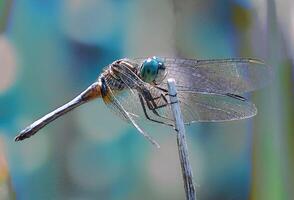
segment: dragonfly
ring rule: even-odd
[[[130,59],[126,58],[117,60],[105,67],[98,79],[85,90],[69,102],[46,115],[25,128],[15,139],[15,141],[20,141],[30,137],[54,120],[81,105],[97,98],[102,98],[106,106],[118,116],[131,124],[146,138],[153,144],[159,147],[158,143],[148,134],[139,125],[138,121],[148,121],[174,127],[174,123],[169,96],[167,81],[170,77],[176,80],[177,96],[185,125],[196,122],[219,122],[246,119],[255,116],[257,112],[256,106],[241,95],[248,93],[266,86],[270,82],[272,75],[272,69],[261,60],[248,58],[222,59],[201,60],[163,57],[154,57]]]

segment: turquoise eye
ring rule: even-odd
[[[167,74],[167,72],[164,63],[162,59],[154,56],[154,57],[146,59],[141,66],[139,75],[141,79],[145,82],[154,84],[156,85],[161,83],[165,78]]]
[[[140,70],[140,76],[144,82],[150,83],[154,81],[155,80],[158,73],[159,66],[161,65],[160,61],[155,57],[151,58],[149,58],[143,62],[143,63]]]

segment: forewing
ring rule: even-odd
[[[240,96],[228,94],[227,93],[234,91],[236,93],[238,84],[235,84],[236,88],[232,90],[223,83],[223,87],[209,82],[205,82],[210,89],[209,91],[202,92],[200,87],[196,88],[187,89],[190,82],[186,83],[185,79],[189,79],[192,73],[188,71],[184,73],[180,71],[184,77],[174,74],[176,76],[176,80],[180,80],[177,85],[178,89],[178,97],[185,123],[198,122],[204,122],[227,121],[244,119],[256,115],[257,111],[255,105]],[[167,124],[173,124],[173,119],[170,107],[169,96],[168,96],[164,82],[160,85],[161,89],[144,82],[131,71],[126,68],[121,68],[120,79],[124,82],[127,87],[124,92],[116,96],[118,101],[127,111],[132,116],[136,117],[136,119],[146,119],[146,114],[152,119]],[[189,69],[193,68],[193,73],[196,73],[196,69],[200,68],[199,73],[205,72],[208,77],[213,77],[213,74],[219,72],[212,70],[218,67],[222,67],[226,70],[234,65],[241,67],[241,63],[245,63],[243,68],[249,69],[247,65],[248,60],[238,60],[198,61],[198,65],[195,67],[191,67],[193,60],[182,60],[183,67],[180,69]],[[154,100],[154,103],[159,107],[153,110],[148,107],[146,101],[140,102],[139,95],[139,91],[134,86],[140,89],[145,89],[149,91]],[[241,92],[250,91],[257,88],[257,84],[242,88],[241,80],[245,80],[246,79],[235,80],[241,84],[237,90]],[[173,66],[169,63],[176,63],[165,59],[169,71],[168,77],[172,77],[170,68]],[[224,93],[225,94],[211,93],[216,91]],[[204,68],[211,69],[211,71],[203,70]],[[219,74],[214,76],[214,79],[216,77],[220,78]],[[142,105],[146,110],[145,114],[143,111]],[[231,61],[231,65],[227,64]],[[223,62],[226,64],[219,64]]]
[[[177,90],[182,91],[206,93],[212,93],[225,94],[229,93],[236,94],[240,94],[252,91],[263,87],[271,80],[272,72],[270,68],[262,61],[254,59],[227,59],[205,60],[184,59],[172,58],[162,58],[167,70],[167,75],[161,84],[161,87],[167,88],[167,78],[174,78],[176,82]],[[135,59],[139,66],[145,59]]]
[[[198,122],[208,122],[227,121],[238,120],[253,117],[257,112],[255,105],[243,98],[239,96],[231,94],[218,94],[214,93],[186,91],[178,89],[178,96],[180,105],[185,123]],[[145,120],[147,117],[156,121],[162,122],[165,124],[173,124],[173,117],[171,112],[169,96],[164,87],[160,89],[161,85],[157,89],[157,87],[144,82],[136,83],[140,81],[133,78],[133,72],[125,70],[121,72],[120,78],[125,82],[128,87],[121,95],[117,95],[117,97],[125,109],[134,116],[136,116],[138,120]],[[138,95],[138,90],[132,89],[130,85],[136,85],[149,91],[152,97],[154,102],[158,107],[154,110],[149,109],[146,101],[140,102]],[[142,106],[145,106],[146,113],[143,112]]]

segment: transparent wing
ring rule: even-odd
[[[257,114],[257,110],[254,104],[243,98],[239,96],[229,94],[227,95],[207,93],[180,92],[178,90],[178,97],[184,121],[187,124],[197,122],[217,122],[239,120],[249,118],[254,116]],[[144,102],[147,114],[149,118],[160,122],[164,124],[170,125],[174,125],[174,123],[170,105],[169,95],[156,88],[152,88],[150,91],[153,97],[158,97],[160,93],[164,95],[167,102],[162,97],[155,100],[155,101],[159,108],[155,109],[156,113],[149,109],[148,108],[145,102]],[[132,99],[125,99],[125,101],[132,102]],[[139,115],[146,118],[146,116],[142,116],[142,111]]]
[[[125,85],[126,89],[120,92],[116,97],[121,104],[131,113],[131,115],[135,116],[137,120],[143,121],[148,119],[149,120],[160,123],[164,123],[171,126],[174,125],[170,113],[170,109],[165,108],[163,107],[169,106],[167,93],[162,91],[158,89],[154,86],[150,84],[143,82],[134,72],[124,65],[116,66],[116,70],[119,72],[117,75],[123,83]],[[151,109],[149,105],[153,103],[157,107],[162,107],[155,109]],[[152,102],[147,99],[146,96],[150,95]],[[113,80],[109,80],[110,85]]]
[[[212,93],[225,94],[229,93],[234,94],[240,94],[252,91],[263,87],[272,79],[272,70],[262,61],[254,59],[227,59],[205,60],[182,59],[174,58],[162,58],[167,70],[167,75],[161,84],[161,87],[167,88],[167,79],[172,78],[176,79],[177,91],[184,91],[206,93]],[[134,59],[138,63],[139,67],[145,59]]]
[[[257,114],[257,110],[254,104],[241,97],[233,95],[226,95],[206,93],[179,92],[178,96],[183,117],[185,123],[202,122],[217,122],[226,121],[239,120],[248,118],[252,117]]]
[[[183,116],[185,123],[198,122],[203,122],[226,121],[245,119],[256,115],[257,111],[255,105],[240,96],[229,94],[220,94],[201,92],[194,92],[178,90],[178,96]],[[172,113],[171,113],[169,97],[167,91],[164,87],[160,89],[152,85],[143,82],[130,70],[123,68],[120,72],[120,78],[128,88],[116,96],[118,100],[122,105],[132,116],[136,116],[139,119],[149,120],[170,125],[174,124]],[[154,109],[149,108],[146,101],[140,100],[139,96],[140,92],[137,90],[132,88],[134,85],[149,92],[158,108]]]
[[[185,123],[187,124],[197,122],[217,122],[239,120],[249,118],[254,116],[257,114],[257,110],[254,104],[241,97],[233,95],[228,95],[204,93],[178,92],[178,96],[182,114]],[[144,100],[143,105],[140,104],[140,100],[131,94],[130,93],[127,95],[118,95],[117,97],[125,109],[127,109],[131,116],[133,116],[136,121],[140,121],[149,120],[153,121],[167,125],[173,125],[174,123],[168,94],[164,94],[168,102],[167,104],[162,98],[155,99],[155,101],[159,108],[155,109],[156,113],[149,109],[145,101]],[[163,92],[153,87],[150,91],[154,97],[158,97],[158,94]],[[146,113],[143,112],[142,106],[146,108]]]
[[[125,121],[131,123],[139,132],[142,135],[154,145],[158,148],[161,146],[149,135],[143,131],[136,121],[135,118],[139,118],[140,116],[133,113],[128,110],[134,110],[131,108],[136,108],[125,103],[129,103],[125,100],[133,100],[129,102],[135,102],[134,100],[135,94],[131,92],[130,94],[131,90],[124,90],[117,93],[113,91],[112,91],[111,87],[113,83],[114,79],[105,79],[106,83],[108,87],[108,92],[106,96],[103,99],[107,107],[118,116]]]

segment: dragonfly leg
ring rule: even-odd
[[[158,87],[159,86],[154,86],[158,89],[164,92],[164,94],[161,93],[160,96],[157,97],[152,97],[152,95],[151,94],[147,96],[151,96],[152,98],[149,99],[150,102],[151,100],[153,107],[149,107],[150,110],[156,110],[156,109],[164,107],[168,105],[169,104],[170,104],[166,98],[167,97],[164,97],[168,95],[167,91],[168,92],[166,89]],[[166,103],[164,104],[163,104],[159,106],[158,106],[154,100],[158,100],[156,99],[164,99],[162,100]]]
[[[165,89],[155,85],[154,87],[166,93],[167,95],[168,92],[169,91]]]
[[[162,97],[163,99],[166,103],[166,105],[162,105],[155,108],[160,108],[165,106],[169,104],[177,103],[178,102],[173,102],[169,103],[165,96],[169,96],[167,95],[171,96],[175,96],[177,95],[172,95],[168,94],[168,90],[165,89],[158,86],[156,86],[154,87],[164,92],[165,94],[164,96],[162,93],[160,97],[154,98],[155,100]]]
[[[169,125],[167,126],[172,126],[174,125],[170,124],[160,121],[150,118],[148,114],[147,115],[146,107],[145,107],[143,98],[139,93],[139,96],[140,102],[144,112],[145,116],[148,120],[162,124]],[[149,108],[149,106],[152,106],[148,103],[147,102],[146,100],[146,105],[147,103],[148,107],[151,111],[152,109]],[[159,117],[163,117],[161,116],[156,112]]]
[[[172,121],[171,119],[165,116],[163,116],[157,112],[157,109],[165,107],[169,104],[165,96],[166,94],[165,95],[161,93],[162,94],[158,97],[152,97],[151,93],[148,91],[146,91],[145,95],[142,95],[141,98],[144,99],[147,105],[148,109],[152,111],[155,115],[161,118]],[[166,102],[162,105],[158,106],[156,102],[154,101],[158,99],[163,99],[164,102]],[[170,126],[173,126],[173,124],[169,123],[164,123]]]
[[[169,119],[165,117],[160,115],[157,111],[156,109],[163,108],[161,107],[165,107],[169,104],[168,103],[167,101],[165,104],[158,106],[155,101],[155,100],[163,97],[162,93],[161,96],[154,98],[151,99],[146,101],[146,103],[149,109],[150,110],[156,115],[163,118],[167,119]]]
[[[163,105],[156,108],[159,108],[165,106],[168,104],[171,104],[176,103],[178,102],[173,102],[169,103],[165,96],[174,96],[169,94],[168,95],[168,90],[165,89],[158,86],[156,86],[154,87],[164,92],[166,94],[163,95],[162,93],[160,97],[158,97],[155,99],[160,98],[162,97],[163,99],[166,103],[166,105]]]

